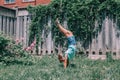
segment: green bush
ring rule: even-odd
[[[0,62],[3,62],[7,63],[12,61],[19,60],[19,59],[25,57],[23,58],[28,58],[29,56],[29,55],[25,50],[24,51],[22,46],[19,42],[19,44],[16,44],[16,42],[8,37],[7,37],[2,34],[0,34]]]
[[[5,35],[0,34],[0,56],[1,58],[4,54],[4,51],[6,51],[6,47],[8,46],[10,40],[5,37],[3,36]]]

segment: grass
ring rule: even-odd
[[[120,80],[120,60],[103,60],[105,61],[95,60],[97,61],[87,59],[86,57],[76,56],[71,62],[69,66],[65,69],[63,68],[63,64],[58,62],[56,55],[50,55],[52,56],[35,57],[29,59],[32,60],[32,63],[26,64],[29,63],[25,61],[25,59],[19,61],[13,62],[8,65],[1,63],[0,64],[0,80]]]

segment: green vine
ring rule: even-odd
[[[120,1],[118,0],[68,0],[52,0],[50,4],[48,5],[42,5],[34,7],[30,6],[28,7],[28,11],[33,14],[33,18],[32,23],[30,29],[30,35],[33,36],[38,35],[35,37],[38,37],[37,41],[39,42],[40,40],[41,33],[45,26],[44,25],[48,22],[48,18],[50,17],[52,22],[52,30],[53,38],[58,45],[58,43],[61,44],[61,46],[64,41],[63,36],[58,30],[56,27],[55,23],[54,23],[56,18],[59,18],[62,24],[64,23],[62,21],[66,20],[67,21],[68,29],[70,29],[74,34],[78,42],[79,41],[84,41],[90,39],[91,41],[91,35],[97,32],[102,26],[101,27],[102,22],[107,15],[110,19],[112,19],[117,20],[117,24],[120,28]],[[98,30],[97,28],[94,32],[95,25],[95,21],[98,21]]]

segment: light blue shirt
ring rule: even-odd
[[[68,40],[68,46],[71,45],[75,45],[76,44],[75,37],[73,36],[71,36],[67,38]]]

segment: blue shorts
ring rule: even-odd
[[[75,45],[70,45],[69,44],[68,49],[65,53],[65,56],[67,54],[68,55],[68,59],[72,59],[75,55],[76,48]]]

